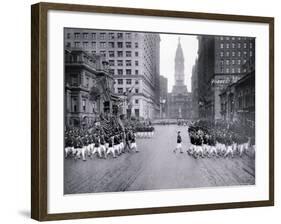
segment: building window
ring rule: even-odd
[[[138,42],[135,42],[135,48],[138,48]]]
[[[131,75],[131,69],[126,69],[126,75]]]
[[[88,89],[89,85],[89,77],[86,77],[86,83],[85,85]]]
[[[88,33],[83,33],[83,37],[84,39],[88,39]]]
[[[135,115],[138,119],[140,115],[139,109],[135,109]]]
[[[103,40],[105,39],[105,33],[100,33],[100,39]]]
[[[137,99],[135,99],[135,104],[138,104],[139,102],[139,100]]]
[[[244,43],[243,47],[244,45],[244,48],[247,48],[247,43]]]
[[[118,75],[123,75],[123,70],[122,69],[118,69],[118,71],[117,69]]]
[[[109,64],[110,66],[114,66],[115,65],[115,61],[113,60],[109,60]]]
[[[233,72],[231,73],[235,73],[235,69],[233,67],[231,71]]]
[[[138,70],[135,70],[135,75],[138,75],[139,74],[139,71]],[[136,81],[137,82],[137,81]],[[137,83],[136,83],[137,84]]]
[[[67,42],[66,45],[66,47],[71,47],[71,43],[69,42]]]
[[[236,64],[235,63],[235,60],[232,60],[232,65]]]
[[[226,60],[226,65],[229,65],[229,60]]]
[[[131,57],[131,53],[133,52],[129,51],[126,51],[126,57]]]
[[[118,84],[123,84],[123,79],[119,79],[117,80]]]
[[[251,50],[250,52],[250,57],[254,56],[253,55],[253,52]]]
[[[235,48],[235,43],[232,43],[232,48]]]
[[[241,73],[241,68],[238,68],[237,71],[239,73]]]
[[[223,40],[225,38],[221,37],[220,36],[220,40]]]
[[[126,66],[131,66],[131,60],[126,60]]]
[[[238,57],[241,57],[241,51],[238,51]]]
[[[243,61],[243,64],[246,64],[247,60],[245,58]]]
[[[118,93],[119,94],[123,94],[123,88],[119,88],[117,89]]]
[[[228,56],[229,58],[230,53],[228,50],[226,53],[227,58]]]
[[[96,48],[96,42],[92,42],[92,48]]]
[[[109,33],[109,39],[114,39],[115,38],[114,33]]]
[[[226,68],[226,73],[229,73],[229,68]]]
[[[224,48],[224,44],[222,42],[220,45],[221,50],[222,49]]]
[[[86,100],[84,98],[82,101],[82,109],[85,113],[86,109]]]
[[[132,85],[132,80],[130,79],[126,79],[126,84],[130,85],[131,83]]]
[[[100,48],[104,48],[102,49],[106,48],[106,42],[100,42]]]
[[[123,51],[118,51],[117,54],[118,57],[123,57]]]
[[[92,33],[92,39],[96,39],[96,33]]]
[[[75,33],[74,35],[75,39],[79,39],[80,37],[80,33]]]
[[[123,33],[117,33],[117,38],[119,39],[123,39]]]
[[[125,34],[127,39],[131,39],[131,33],[127,33]]]
[[[241,59],[237,60],[237,64],[240,65],[241,64],[241,60],[239,60]]]
[[[104,57],[106,57],[106,51],[100,51],[100,55]]]
[[[73,112],[77,112],[77,98],[72,98],[72,100]]]
[[[139,89],[136,88],[135,91],[136,94],[139,93]]]
[[[114,69],[109,69],[109,71],[110,75],[114,75]]]
[[[253,43],[250,43],[250,47],[252,50],[253,46]]]
[[[77,49],[78,48],[80,47],[80,42],[75,42],[74,45]]]
[[[238,43],[237,47],[240,48],[241,48],[241,43]]]
[[[224,52],[222,50],[220,53],[221,58],[222,57],[224,56]]]
[[[69,33],[67,33],[67,39],[70,39],[71,38],[71,34]]]
[[[110,42],[108,43],[110,48],[114,48],[115,46],[114,42]]]
[[[123,42],[118,42],[117,45],[118,48],[123,48]]]
[[[123,60],[118,60],[117,63],[118,66],[123,66]]]
[[[232,51],[232,56],[235,57],[235,51]]]
[[[126,42],[126,48],[131,48],[131,42]]]
[[[244,56],[247,56],[247,51],[245,51],[243,52]]]
[[[109,51],[109,57],[115,57],[114,51]]]
[[[88,48],[88,42],[83,42],[83,48]]]
[[[226,46],[227,50],[229,47],[229,43],[227,43]]]
[[[136,58],[137,57],[139,56],[138,51],[135,52],[135,53]]]
[[[138,66],[139,65],[138,61],[135,61],[135,66]]]
[[[77,74],[73,74],[69,77],[71,77],[71,81],[70,81],[72,86],[78,86],[78,75]]]

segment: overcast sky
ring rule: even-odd
[[[185,64],[185,83],[187,86],[189,93],[191,90],[191,84],[192,66],[194,65],[197,54],[198,45],[197,36],[188,35],[166,34],[160,34],[161,39],[160,46],[160,75],[164,76],[164,77],[168,78],[168,90],[170,93],[174,84],[174,63],[175,55],[178,43],[178,39],[180,36],[180,40],[182,47],[184,56]]]

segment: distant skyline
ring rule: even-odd
[[[181,45],[183,50],[185,66],[185,83],[189,92],[191,92],[191,82],[192,68],[195,63],[196,57],[197,59],[198,43],[197,36],[191,35],[164,34],[160,34],[161,39],[160,46],[160,75],[164,76],[164,77],[168,78],[168,90],[170,93],[174,84],[174,74],[175,72],[174,67],[174,63],[175,55],[178,43],[178,39],[180,38]]]

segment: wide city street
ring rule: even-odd
[[[101,192],[132,191],[162,189],[209,187],[221,186],[244,185],[255,184],[255,161],[254,156],[247,155],[224,158],[220,157],[204,158],[200,158],[196,159],[186,153],[186,149],[190,144],[187,130],[187,126],[168,125],[164,126],[155,126],[155,134],[153,138],[137,138],[137,142],[140,153],[135,152],[125,153],[116,158],[100,159],[96,157],[92,159],[87,158],[87,161],[78,160],[76,161],[72,158],[65,159],[64,163],[64,194],[80,193]],[[180,129],[183,141],[184,153],[173,153],[176,143],[176,134]]]

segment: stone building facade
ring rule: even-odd
[[[94,122],[98,120],[100,115],[104,113],[117,113],[114,109],[118,104],[120,100],[114,93],[114,79],[109,73],[108,65],[102,56],[96,56],[87,53],[81,50],[66,48],[65,51],[65,88],[64,101],[65,105],[64,109],[65,125],[70,126],[81,127],[93,124]]]
[[[198,80],[200,80],[198,84],[198,91],[199,117],[207,119],[216,119],[214,120],[222,119],[221,109],[220,94],[226,87],[236,82],[248,74],[253,72],[255,68],[255,38],[245,37],[221,36],[199,36],[198,39],[199,43],[197,64],[198,72]]]
[[[102,55],[109,63],[109,73],[113,76],[115,84],[114,89],[115,93],[125,100],[122,106],[123,115],[139,117],[151,119],[159,115],[160,109],[160,104],[159,100],[160,96],[159,70],[160,58],[160,38],[159,34],[133,32],[107,31],[87,29],[79,29],[65,28],[65,46],[75,48],[82,49],[90,54],[95,54]]]

